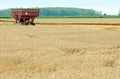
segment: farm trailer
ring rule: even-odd
[[[12,15],[13,17],[16,21],[16,23],[21,23],[23,25],[27,25],[32,24],[30,25],[35,25],[34,21],[35,17],[39,16],[39,9],[23,8],[18,8],[20,9],[12,9]]]

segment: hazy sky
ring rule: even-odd
[[[112,14],[118,14],[118,13],[120,6],[120,0],[1,0],[0,3],[0,9],[9,8],[13,8],[28,7],[74,7],[81,8],[94,9],[98,11],[102,11],[103,13]]]

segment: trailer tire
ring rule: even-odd
[[[20,23],[23,25],[25,25],[25,23],[23,22]]]
[[[31,25],[37,25],[35,23],[31,23]]]
[[[26,22],[25,25],[29,25],[29,22]]]

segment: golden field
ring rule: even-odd
[[[120,26],[113,26],[93,25],[48,25],[24,26],[17,24],[0,22],[0,79],[120,79],[120,30]],[[62,22],[68,23],[72,22],[77,23],[81,22],[84,23],[84,22],[91,23],[120,23],[120,19],[37,19],[36,22],[41,22],[45,23],[48,22],[64,23]]]

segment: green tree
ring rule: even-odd
[[[59,7],[51,8],[47,7],[49,8],[40,8],[40,16],[101,16],[102,15],[101,12],[96,11],[92,9],[88,9],[78,8],[69,8]],[[0,17],[12,17],[11,10],[12,9],[3,9],[5,10],[0,10]]]

